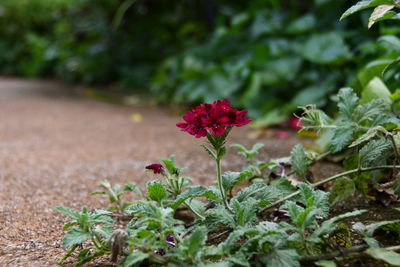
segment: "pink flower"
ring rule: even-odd
[[[302,127],[302,121],[298,118],[294,116],[290,118],[287,121],[287,125],[291,128],[295,130],[300,130]]]
[[[289,138],[289,133],[286,131],[278,131],[277,133],[276,131],[275,137],[280,139],[284,139]]]
[[[154,163],[156,164],[152,164],[145,167],[148,170],[152,170],[155,174],[159,174],[165,171],[164,170],[164,169],[162,165],[160,164]]]
[[[185,115],[183,117],[185,122],[179,123],[176,125],[184,131],[198,138],[203,137],[209,133],[220,136],[227,132],[227,127],[231,127],[235,126],[240,127],[248,124],[252,120],[244,116],[248,113],[245,109],[241,111],[231,108],[229,100],[218,100],[211,104],[202,104],[194,108]]]

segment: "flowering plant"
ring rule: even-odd
[[[211,147],[203,145],[204,149],[215,159],[217,170],[217,182],[219,190],[225,206],[229,211],[232,211],[226,198],[226,194],[222,184],[221,167],[221,160],[226,151],[225,145],[226,139],[233,126],[239,127],[243,126],[251,122],[251,119],[245,117],[248,111],[233,109],[229,101],[225,99],[216,101],[211,104],[205,103],[194,108],[182,117],[186,121],[177,124],[177,127],[190,134],[195,136],[196,138],[207,137]]]

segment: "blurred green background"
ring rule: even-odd
[[[238,106],[247,108],[260,126],[278,123],[284,120],[300,106],[313,103],[326,108],[329,97],[343,86],[351,86],[360,92],[373,77],[377,76],[393,87],[400,85],[397,72],[389,71],[383,78],[381,72],[390,60],[400,56],[399,28],[389,23],[381,23],[368,30],[366,26],[370,11],[366,11],[339,22],[340,15],[356,1],[324,0],[225,0],[62,0],[0,0],[0,75],[8,75],[28,77],[54,77],[67,82],[97,86],[117,85],[122,93],[138,92],[151,94],[157,101],[177,104],[210,101],[220,98],[229,98]]]

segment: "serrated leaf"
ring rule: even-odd
[[[237,201],[236,199],[232,199],[231,203],[230,203],[235,215],[235,221],[238,227],[239,226],[249,226],[254,223],[255,223],[257,219],[257,215],[256,213],[258,209],[257,200],[253,198],[249,198],[242,202]]]
[[[318,109],[317,109],[315,105],[310,105],[303,108],[303,113],[301,118],[300,118],[303,124],[303,129],[316,129],[318,130],[323,129],[328,126],[332,123],[332,119],[322,111]]]
[[[238,193],[235,197],[239,202],[242,202],[251,197],[262,202],[266,205],[276,199],[280,197],[285,193],[281,191],[281,190],[274,186],[269,186],[264,184],[258,183],[257,184],[253,184],[247,187],[246,187],[240,191]]]
[[[323,267],[335,267],[337,266],[335,262],[333,261],[323,260],[318,261],[314,262],[315,265]]]
[[[379,160],[386,157],[385,153],[390,149],[390,145],[386,140],[382,138],[383,139],[374,140],[370,141],[367,145],[360,149],[359,154],[359,158],[361,166],[365,167],[374,166],[376,162],[379,162]]]
[[[265,145],[261,143],[257,143],[253,145],[253,147],[249,150],[247,149],[243,146],[239,144],[232,144],[231,147],[241,150],[237,153],[249,159],[251,159],[259,153],[259,149],[261,149]]]
[[[150,199],[155,201],[160,202],[167,196],[167,192],[164,186],[161,182],[162,181],[152,181],[147,184],[148,196]]]
[[[75,219],[79,219],[80,215],[81,214],[77,211],[70,209],[66,207],[60,206],[56,206],[58,207],[54,207],[53,209],[59,212],[66,214]]]
[[[194,258],[196,257],[196,256],[204,246],[207,239],[207,228],[203,226],[197,228],[193,231],[191,235],[183,240],[181,248],[185,250],[187,254]]]
[[[212,149],[205,145],[202,144],[199,146],[203,147],[208,154],[215,159],[217,159],[217,155],[215,153]]]
[[[232,214],[225,207],[221,205],[217,205],[215,208],[207,210],[206,212],[207,216],[205,222],[206,220],[207,225],[214,227],[220,227],[220,225],[224,225],[229,227],[232,228],[236,228],[236,223],[235,219]]]
[[[149,257],[150,255],[139,250],[133,250],[133,251],[130,255],[126,257],[122,265],[122,266],[126,267],[130,267],[137,266],[138,263],[140,263]]]
[[[371,28],[374,23],[383,20],[388,19],[392,17],[396,14],[395,12],[391,12],[389,11],[395,7],[394,5],[380,5],[376,7],[372,13],[369,19],[368,26],[368,28]]]
[[[375,126],[377,127],[370,128],[366,133],[362,135],[352,143],[349,147],[349,148],[354,147],[363,143],[370,140],[371,139],[376,136],[377,133],[382,132],[380,133],[385,133],[387,132],[386,129],[381,126]]]
[[[85,230],[79,227],[73,227],[75,228],[71,228],[64,237],[63,242],[63,247],[65,248],[69,248],[75,245],[79,245],[88,240],[91,238],[91,234]]]
[[[142,196],[142,192],[141,191],[137,185],[133,183],[127,183],[124,187],[124,192],[133,192],[140,196]]]
[[[353,129],[351,125],[346,126],[348,127],[342,126],[340,126],[340,127],[333,130],[333,136],[330,142],[330,146],[329,148],[332,153],[336,153],[341,151],[348,146],[351,142],[353,138],[354,129]]]
[[[213,199],[219,199],[219,196],[218,196],[214,193],[212,189],[204,186],[192,186],[187,188],[189,189],[178,196],[177,197],[175,201],[171,206],[171,208],[175,209],[179,207],[182,203],[188,199],[192,198],[201,197],[205,197]]]
[[[345,177],[344,177],[337,179],[333,186],[332,187],[330,193],[330,197],[329,197],[331,205],[333,205],[337,203],[345,200],[353,195],[355,191],[355,185],[353,180],[349,178]]]
[[[353,117],[354,113],[355,110],[358,104],[359,99],[357,95],[353,90],[352,88],[342,88],[337,95],[339,99],[338,103],[339,113],[344,117],[349,120]]]
[[[297,254],[296,250],[292,249],[286,249],[284,250],[274,250],[266,255],[262,260],[265,265],[265,266],[282,267],[300,267],[299,259],[299,255]]]
[[[383,248],[369,248],[364,252],[375,259],[380,260],[381,260],[387,263],[395,266],[399,266],[400,264],[400,254],[397,253],[393,251],[387,250]]]
[[[343,13],[340,19],[341,20],[357,12],[368,8],[373,7],[380,5],[387,4],[392,4],[392,1],[390,0],[365,0],[357,2],[355,5],[352,6]]]
[[[349,212],[336,216],[325,221],[320,225],[320,227],[315,230],[312,235],[317,236],[321,236],[327,234],[331,232],[336,228],[336,224],[341,221],[351,217],[358,216],[368,211],[366,210],[358,210],[350,212]]]
[[[251,176],[253,174],[249,171],[243,171],[241,172],[225,172],[222,176],[222,184],[225,191],[228,191],[235,187],[237,185],[244,181],[246,178]]]
[[[310,162],[310,161],[307,156],[303,147],[299,144],[298,144],[292,149],[291,154],[290,161],[292,165],[292,168],[299,178],[303,179],[306,178],[306,174],[308,173],[308,169]]]
[[[361,105],[358,106],[355,112],[355,116],[354,117],[356,122],[360,124],[367,121],[373,121],[376,117],[381,115],[384,111],[389,109],[390,105],[390,102],[384,99],[375,99],[365,104]]]

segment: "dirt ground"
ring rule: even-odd
[[[108,104],[84,97],[73,88],[53,82],[31,81],[12,79],[0,79],[0,266],[55,266],[65,252],[61,245],[63,233],[61,228],[67,217],[54,211],[52,207],[62,205],[77,209],[85,205],[92,207],[105,208],[108,204],[103,196],[92,196],[88,194],[98,189],[98,183],[106,179],[113,183],[135,182],[143,188],[146,182],[154,178],[151,174],[144,171],[144,166],[175,153],[179,165],[189,167],[188,175],[197,183],[208,185],[214,180],[214,164],[199,146],[203,142],[181,131],[174,125],[180,120],[178,115],[173,115],[168,108],[142,107],[130,107]],[[297,138],[279,139],[271,137],[249,138],[255,131],[245,127],[233,130],[230,142],[249,144],[260,142],[266,144],[262,157],[271,158],[286,156],[294,144],[298,142]],[[241,162],[231,149],[222,168],[237,170],[241,168]],[[132,120],[132,114],[142,118],[141,122]]]

